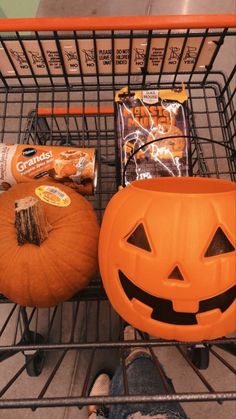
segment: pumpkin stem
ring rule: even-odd
[[[48,233],[52,228],[49,224],[46,218],[44,210],[41,204],[37,198],[30,196],[15,201],[15,229],[16,227],[18,245],[23,245],[28,242],[36,245],[40,246],[43,241],[48,237]]]

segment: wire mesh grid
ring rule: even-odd
[[[189,96],[187,113],[190,133],[193,137],[191,141],[191,169],[193,175],[219,177],[236,180],[235,141],[236,128],[234,103],[235,97],[234,68],[228,77],[212,68],[223,43],[234,35],[233,31],[227,29],[213,30],[161,31],[89,31],[85,33],[75,32],[22,32],[1,36],[0,40],[9,68],[1,72],[0,105],[0,142],[50,145],[71,145],[97,148],[99,169],[97,192],[91,199],[101,221],[106,204],[118,188],[114,98],[115,91],[127,84],[131,88],[179,88],[184,81]],[[235,374],[234,361],[236,339],[231,337],[197,344],[151,339],[145,334],[131,341],[123,341],[124,322],[112,311],[98,277],[88,288],[75,296],[73,300],[51,309],[23,309],[0,296],[1,327],[0,361],[11,362],[12,355],[19,358],[19,367],[13,372],[8,369],[0,394],[0,408],[18,407],[81,406],[92,403],[144,402],[173,400],[186,401],[222,401],[236,399],[236,394],[232,387],[232,380]],[[143,347],[148,347],[157,369],[161,374],[166,393],[157,395],[131,395],[124,362],[126,350],[137,345]],[[99,397],[95,399],[88,396],[91,382],[98,369],[105,366],[112,371],[120,362],[123,368],[124,392],[118,396]],[[183,379],[180,384],[176,376],[177,388],[174,394],[166,381],[159,359],[165,364],[168,353],[183,366],[184,377],[193,376],[194,387],[191,392]],[[55,391],[56,385],[64,378],[63,363],[69,364],[68,371],[79,384],[75,389],[63,388],[60,398]],[[25,373],[36,376],[43,368],[43,379],[28,396],[24,387]],[[198,352],[208,357],[210,352],[212,365],[204,372],[200,371],[194,358]],[[214,45],[207,63],[201,64],[204,49],[209,42]],[[214,375],[215,362],[219,364],[225,380],[216,383]],[[195,40],[195,51],[189,43],[190,38]],[[169,372],[170,376],[174,376],[174,364]],[[13,391],[18,386],[17,399]],[[73,50],[67,49],[68,41]],[[157,48],[156,40],[162,44]],[[204,141],[195,137],[205,137]]]
[[[1,351],[0,357],[1,361],[10,357],[12,353],[19,356],[19,369],[14,373],[8,371],[8,378],[0,393],[1,397],[0,407],[30,407],[30,408],[53,406],[81,406],[99,401],[103,403],[134,402],[141,401],[145,402],[174,400],[185,401],[220,401],[236,399],[234,391],[223,382],[219,384],[215,382],[215,376],[211,380],[209,371],[205,372],[200,371],[189,358],[188,353],[194,343],[185,343],[152,339],[143,333],[141,340],[137,334],[135,340],[125,342],[122,337],[124,325],[122,321],[112,310],[108,302],[100,295],[100,299],[96,299],[91,295],[92,300],[84,299],[81,294],[79,301],[68,302],[54,308],[42,310],[34,309],[27,309],[27,323],[25,323],[24,315],[18,306],[10,305],[9,315],[5,317],[1,333],[4,339],[5,352]],[[155,366],[161,374],[167,394],[153,395],[132,395],[129,390],[129,385],[125,368],[123,368],[124,376],[124,392],[118,396],[107,396],[96,398],[88,397],[89,389],[97,368],[105,367],[111,371],[119,360],[123,363],[128,349],[138,347],[148,347]],[[190,392],[184,381],[178,391],[173,393],[162,371],[162,366],[159,361],[168,350],[173,353],[174,359],[182,364],[186,375],[195,375],[194,379],[199,381],[196,385],[198,391]],[[232,378],[236,371],[233,365],[233,355],[225,354],[222,349],[224,345],[236,343],[236,338],[226,338],[214,341],[205,341],[199,346],[209,349],[212,357],[210,369],[214,368],[215,362],[219,363],[224,377]],[[29,365],[34,357],[45,357],[49,365],[38,387],[31,389],[31,395],[26,397],[23,387],[18,388],[18,400],[11,400],[11,394],[14,394],[14,387],[22,383],[25,370],[29,372]],[[60,369],[66,357],[71,357],[72,361],[70,373],[76,362],[76,355],[81,358],[76,371],[78,385],[76,389],[77,393],[68,395],[62,392],[61,397],[55,397],[56,384],[62,377]],[[39,344],[37,340],[41,333],[44,337],[44,341]],[[27,339],[27,330],[32,330],[29,343]],[[9,334],[9,327],[15,332]]]
[[[35,143],[43,145],[75,145],[81,147],[97,147],[99,169],[97,193],[92,200],[97,210],[102,213],[108,201],[117,189],[119,181],[117,174],[117,162],[114,108],[113,100],[114,96],[113,90],[109,91],[80,92],[72,90],[26,92],[13,91],[0,93],[0,101],[2,129],[0,133],[2,141],[13,143]],[[236,166],[235,161],[233,136],[228,120],[235,124],[229,107],[225,106],[222,99],[220,85],[211,83],[203,88],[199,85],[187,86],[189,95],[189,106],[188,111],[190,134],[197,137],[204,137],[210,140],[192,139],[191,144],[191,169],[193,175],[219,177],[236,180]],[[211,143],[212,139],[219,143]]]

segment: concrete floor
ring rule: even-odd
[[[38,16],[81,16],[96,15],[100,16],[125,15],[148,15],[193,14],[233,13],[235,12],[236,6],[235,0],[214,0],[214,2],[203,0],[193,1],[195,0],[178,0],[180,1],[170,0],[167,2],[163,0],[113,0],[109,1],[105,0],[92,0],[89,2],[85,0],[70,1],[59,0],[55,1],[51,0],[41,0],[38,10]]]
[[[166,1],[162,0],[93,0],[89,2],[85,0],[40,0],[37,16],[48,16],[117,15],[143,15],[207,13],[233,13],[236,9],[236,0],[231,0],[207,0],[183,0],[179,1],[173,0]],[[71,351],[66,357],[54,382],[53,395],[71,394],[76,396],[81,385],[83,375],[77,366],[87,362],[84,358]],[[203,391],[204,389],[193,375],[189,375],[182,358],[171,349],[159,349],[157,353],[160,360],[166,367],[167,372],[173,378],[177,391]],[[87,417],[86,410],[79,410],[75,408],[56,408],[54,409],[39,409],[35,412],[26,409],[18,410],[0,411],[0,419],[57,419],[82,419]],[[200,403],[183,404],[190,419],[236,419],[236,405],[230,402],[225,402],[222,406],[216,403]],[[12,389],[8,397],[16,397],[28,386],[33,397],[42,386],[45,376],[50,369],[50,357],[47,361],[45,372],[39,378],[28,378],[24,372],[18,383]],[[214,360],[205,374],[215,383],[215,388],[222,388],[222,379],[225,384],[225,390],[236,387],[236,383],[232,377],[226,374],[222,377],[222,371],[218,362]],[[1,387],[9,375],[13,375],[22,359],[22,355],[20,354],[1,364],[0,381]],[[223,59],[224,63],[229,59],[235,62],[235,57],[233,53],[234,45],[230,44],[228,49],[227,60]],[[4,307],[0,307],[0,318],[4,317]],[[226,357],[230,363],[235,362],[231,356],[227,355]],[[223,62],[219,62],[217,66],[223,66]],[[173,364],[173,357],[176,358]],[[81,312],[81,322],[83,317]]]

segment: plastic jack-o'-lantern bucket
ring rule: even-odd
[[[127,322],[139,329],[157,337],[187,341],[195,341],[220,337],[233,332],[236,328],[236,261],[235,257],[236,239],[236,188],[234,183],[224,180],[204,178],[161,178],[136,181],[120,191],[112,198],[105,212],[100,236],[99,251],[100,269],[105,289],[113,307]]]

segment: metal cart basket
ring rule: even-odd
[[[121,17],[29,19],[0,20],[0,142],[51,145],[71,145],[97,148],[99,168],[97,192],[91,199],[101,221],[107,202],[118,189],[114,103],[115,93],[123,86],[140,89],[180,88],[183,82],[188,92],[188,117],[191,140],[191,168],[193,176],[215,177],[236,180],[235,138],[236,132],[235,103],[235,64],[229,52],[235,49],[236,19],[234,15],[205,16]],[[176,393],[171,392],[163,375],[166,394],[130,396],[124,361],[125,348],[137,346],[137,341],[123,342],[124,323],[110,306],[100,280],[96,277],[89,287],[78,294],[72,300],[50,309],[23,308],[0,296],[0,383],[0,408],[27,408],[74,406],[80,407],[97,402],[114,403],[164,401],[182,401],[187,410],[190,403],[212,401],[218,413],[219,405],[236,399],[234,380],[235,368],[236,338],[231,336],[213,341],[205,341],[197,344],[153,339],[144,334],[138,345],[149,347],[157,369],[162,372],[161,362],[175,383]],[[112,371],[120,362],[123,367],[124,395],[89,398],[89,387],[97,371],[105,366]],[[174,371],[177,363],[182,367],[182,382]],[[220,369],[220,377],[213,376],[216,363]],[[66,376],[63,368],[64,362],[68,366]],[[224,66],[232,68],[226,75]],[[30,379],[34,384],[28,393]],[[61,386],[69,378],[70,384]],[[19,365],[12,364],[13,357]],[[30,378],[40,375],[40,379]]]

